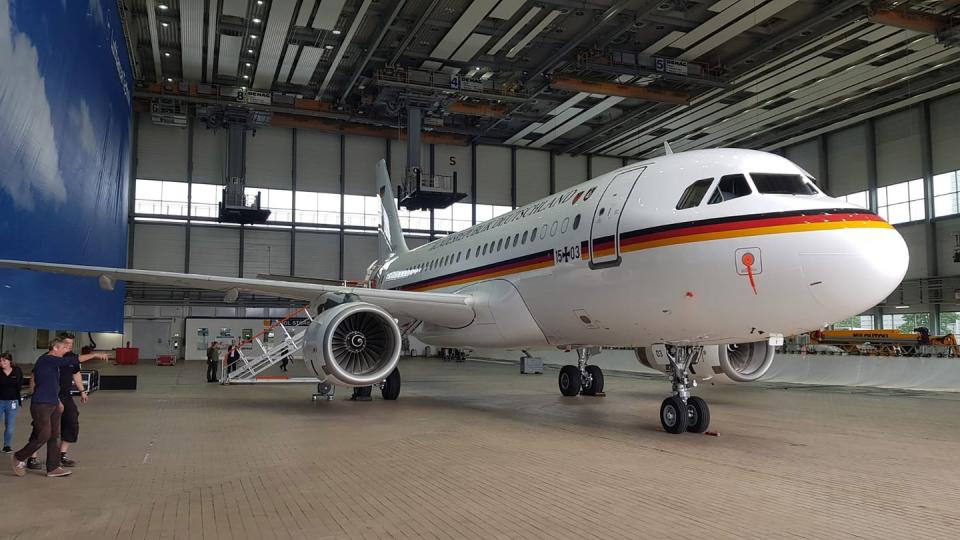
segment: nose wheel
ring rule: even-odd
[[[561,368],[558,380],[559,389],[564,396],[572,397],[580,394],[590,396],[603,395],[604,379],[602,369],[595,365],[587,365],[591,352],[585,348],[577,348],[578,366],[566,365]]]
[[[691,389],[695,388],[696,384],[690,377],[690,367],[701,359],[703,352],[702,346],[679,346],[670,348],[661,345],[657,347],[656,354],[664,354],[671,365],[668,373],[671,377],[673,386],[673,394],[662,402],[660,410],[660,418],[662,426],[667,433],[677,434],[685,432],[702,433],[708,429],[710,421],[710,412],[706,401],[699,397],[690,395]]]

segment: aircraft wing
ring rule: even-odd
[[[111,290],[114,281],[126,281],[223,291],[227,293],[243,291],[267,294],[279,297],[310,301],[320,301],[327,294],[354,294],[361,300],[381,307],[395,316],[404,316],[450,328],[459,328],[470,324],[475,318],[471,297],[457,294],[402,291],[310,283],[257,279],[225,277],[157,271],[100,267],[8,260],[0,260],[0,268],[12,268],[59,274],[85,276],[99,278],[101,287]]]

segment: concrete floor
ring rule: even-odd
[[[31,472],[24,479],[0,473],[0,488],[7,496],[0,538],[575,538],[957,538],[960,524],[960,395],[733,384],[700,390],[711,405],[717,436],[665,434],[659,426],[658,407],[669,388],[666,381],[607,374],[605,398],[562,398],[556,387],[556,371],[521,377],[516,366],[476,362],[458,364],[418,359],[402,361],[403,391],[399,401],[348,402],[344,391],[332,402],[311,402],[311,386],[222,386],[204,383],[202,362],[172,367],[110,366],[103,373],[138,373],[141,387],[135,392],[97,392],[81,410],[81,440],[70,456],[79,462],[72,477],[55,479]],[[29,432],[28,414],[18,418],[16,444],[21,445]]]

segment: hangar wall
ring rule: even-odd
[[[260,190],[264,206],[272,210],[271,220],[264,226],[239,227],[215,222],[226,158],[226,135],[194,121],[186,129],[153,124],[148,114],[136,117],[135,181],[131,187],[129,266],[134,268],[248,277],[266,273],[316,278],[362,279],[367,265],[377,257],[376,227],[379,223],[379,204],[374,194],[374,165],[378,159],[387,159],[394,180],[406,169],[406,142],[365,136],[331,134],[305,129],[265,127],[247,135],[246,182],[252,194]],[[620,157],[558,155],[548,151],[487,145],[456,146],[424,143],[420,162],[427,172],[457,175],[458,189],[468,196],[454,207],[433,212],[400,212],[408,242],[413,247],[488,219],[625,164]]]
[[[903,286],[888,299],[887,306],[872,310],[859,320],[862,326],[876,328],[927,326],[936,333],[957,332],[960,319],[960,305],[955,298],[955,290],[960,293],[960,257],[954,257],[960,250],[960,208],[958,174],[960,167],[960,94],[953,94],[924,102],[838,130],[820,135],[776,150],[815,176],[828,193],[877,212],[894,225],[906,240],[910,253],[910,262]]]

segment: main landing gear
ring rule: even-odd
[[[566,365],[561,368],[559,376],[559,386],[561,393],[565,396],[575,396],[579,394],[591,396],[602,394],[604,385],[603,373],[600,367],[593,365],[587,365],[590,355],[597,353],[590,349],[584,348],[577,348],[578,366]]]
[[[670,347],[661,345],[656,347],[654,353],[658,355],[663,354],[669,362],[668,375],[672,377],[673,395],[665,399],[662,403],[660,411],[660,419],[664,430],[670,433],[677,434],[687,431],[695,433],[702,433],[707,430],[710,422],[710,413],[706,402],[702,398],[690,395],[690,390],[697,385],[690,377],[690,367],[701,359],[703,352],[703,346],[678,346]]]

